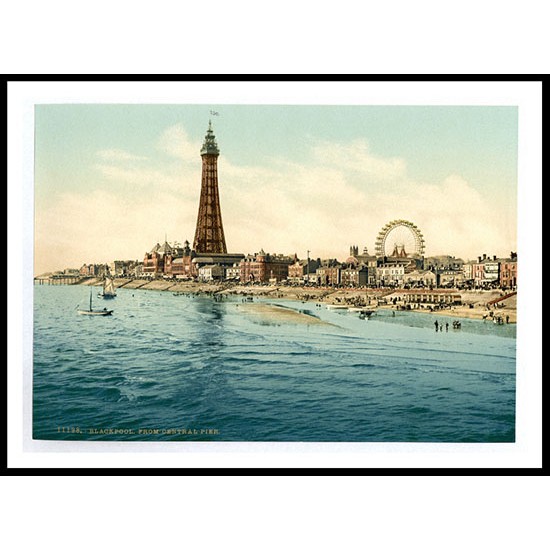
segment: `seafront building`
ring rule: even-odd
[[[517,286],[517,253],[511,252],[509,258],[497,258],[497,256],[489,257],[486,253],[478,257],[477,262],[473,261],[464,269],[465,280],[469,282],[473,288],[496,288],[515,289]]]
[[[473,261],[468,261],[463,264],[462,269],[464,277],[464,283],[471,284],[473,284],[474,277],[473,276],[473,266],[475,262]]]
[[[95,277],[101,275],[101,269],[105,269],[105,266],[100,264],[84,264],[79,270],[79,274],[84,277]]]
[[[430,290],[425,290],[403,291],[403,293],[399,295],[399,299],[406,305],[429,304],[436,304],[448,306],[461,305],[462,301],[462,297],[460,293],[452,293],[454,292],[438,289],[432,289]]]
[[[196,275],[195,263],[193,265],[194,254],[189,245],[189,241],[186,240],[182,248],[173,249],[171,253],[167,255],[165,262],[164,270],[165,276],[172,277],[179,279],[193,279]]]
[[[363,264],[353,264],[345,264],[342,268],[340,277],[342,286],[347,287],[360,287],[368,285],[369,277],[369,270],[367,266]]]
[[[508,259],[503,259],[500,264],[500,271],[499,275],[500,279],[500,287],[507,289],[515,289],[517,285],[517,254],[511,252],[511,257]]]
[[[239,263],[235,263],[231,266],[227,266],[225,269],[225,280],[234,282],[238,282],[240,279],[240,265]]]
[[[108,264],[108,268],[111,276],[116,277],[126,277],[134,275],[136,267],[139,262],[136,260],[116,260]]]
[[[499,266],[500,262],[498,261],[496,256],[493,256],[492,260],[488,258],[483,260],[483,265],[484,283],[493,286],[497,286],[499,282]]]
[[[337,286],[341,284],[341,278],[342,264],[336,259],[329,259],[321,261],[321,265],[316,271],[317,276],[319,284],[323,286]]]
[[[431,288],[437,286],[436,282],[437,278],[436,274],[432,271],[426,270],[415,270],[404,275],[404,285],[413,288]]]
[[[142,272],[144,277],[153,277],[164,274],[168,256],[176,254],[174,247],[172,246],[165,240],[162,246],[157,242],[153,248],[144,255]]]
[[[299,260],[295,254],[294,263],[288,266],[288,282],[292,284],[298,284],[311,283],[311,276],[316,274],[316,271],[320,265],[320,259],[311,259]]]
[[[49,275],[53,277],[102,277],[109,273],[117,277],[163,278],[208,281],[228,281],[244,283],[299,284],[346,287],[378,287],[435,289],[439,288],[480,289],[498,288],[516,291],[518,278],[517,254],[512,252],[508,258],[499,258],[485,254],[472,261],[461,262],[452,268],[445,269],[428,262],[431,269],[410,270],[411,264],[392,262],[376,264],[376,258],[368,255],[349,256],[344,263],[334,258],[325,260],[317,259],[300,260],[296,255],[270,254],[262,250],[255,254],[222,254],[198,255],[190,248],[188,240],[183,246],[165,241],[161,246],[158,242],[145,256],[143,263],[133,260],[112,262],[108,264],[84,264],[78,269],[69,268]]]
[[[429,270],[451,270],[455,271],[457,270],[461,270],[464,262],[461,258],[457,258],[453,256],[447,255],[441,255],[437,256],[426,257],[424,260],[424,269]]]
[[[391,262],[389,263],[384,263],[377,267],[377,286],[401,286],[404,282],[406,267],[410,266],[408,262],[404,263]]]
[[[202,282],[222,281],[225,277],[225,268],[217,264],[201,266],[198,270],[198,280]]]
[[[424,258],[427,269],[414,269],[418,262],[404,258],[402,262],[393,257],[387,263],[368,253],[366,246],[360,255],[356,246],[350,247],[350,254],[343,263],[335,259],[299,259],[297,255],[269,254],[262,250],[255,254],[208,254],[197,255],[186,240],[184,248],[179,249],[166,243],[162,245],[157,244],[144,260],[143,267],[144,276],[158,276],[206,281],[221,280],[245,283],[307,284],[344,287],[366,287],[421,288],[429,289],[442,288],[477,289],[496,288],[515,290],[517,286],[517,254],[512,252],[509,258],[499,258],[485,254],[472,261],[464,261],[451,256]],[[97,274],[104,267],[91,265],[80,268],[80,275]],[[216,269],[201,269],[207,266]]]
[[[497,286],[499,282],[499,262],[496,257],[490,258],[485,254],[478,257],[478,261],[472,264],[472,279],[474,288],[480,288],[488,286]]]
[[[435,285],[439,287],[453,287],[462,285],[464,281],[464,273],[462,270],[454,269],[439,269],[435,271]]]
[[[289,274],[289,266],[295,263],[292,257],[279,254],[272,254],[266,253],[263,249],[255,254],[244,257],[240,262],[240,282],[276,282],[287,281]]]
[[[342,274],[343,284],[347,282],[352,286],[375,285],[377,278],[377,269],[378,261],[376,256],[368,253],[367,247],[364,247],[362,253],[359,255],[359,248],[356,246],[350,246],[350,254],[345,263],[347,271]]]

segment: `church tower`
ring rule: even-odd
[[[201,190],[198,215],[193,247],[196,253],[201,254],[215,253],[220,254],[226,254],[227,252],[222,222],[218,188],[217,162],[219,151],[210,121],[203,145],[200,152],[202,159],[202,169]]]

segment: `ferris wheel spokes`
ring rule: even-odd
[[[423,256],[424,252],[425,244],[423,236],[418,227],[413,223],[402,219],[398,219],[387,223],[383,226],[378,235],[375,244],[376,254],[380,257],[390,256],[393,257],[414,257],[418,258]],[[387,253],[391,250],[391,254]]]

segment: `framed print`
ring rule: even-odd
[[[539,82],[270,82],[42,82],[32,92],[17,82],[24,147],[25,255],[23,281],[26,321],[23,369],[23,446],[29,458],[66,450],[59,460],[85,460],[86,452],[121,463],[127,455],[153,452],[160,463],[214,467],[299,465],[392,468],[453,468],[515,466],[536,462],[539,432],[540,370],[531,339],[539,334],[539,314],[529,296],[536,278],[529,260],[541,237],[531,205],[538,195]]]

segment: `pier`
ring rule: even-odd
[[[40,276],[34,277],[34,284],[45,285],[43,284],[52,285],[67,285],[82,284],[91,277],[84,277],[80,275],[54,274],[54,275]]]

